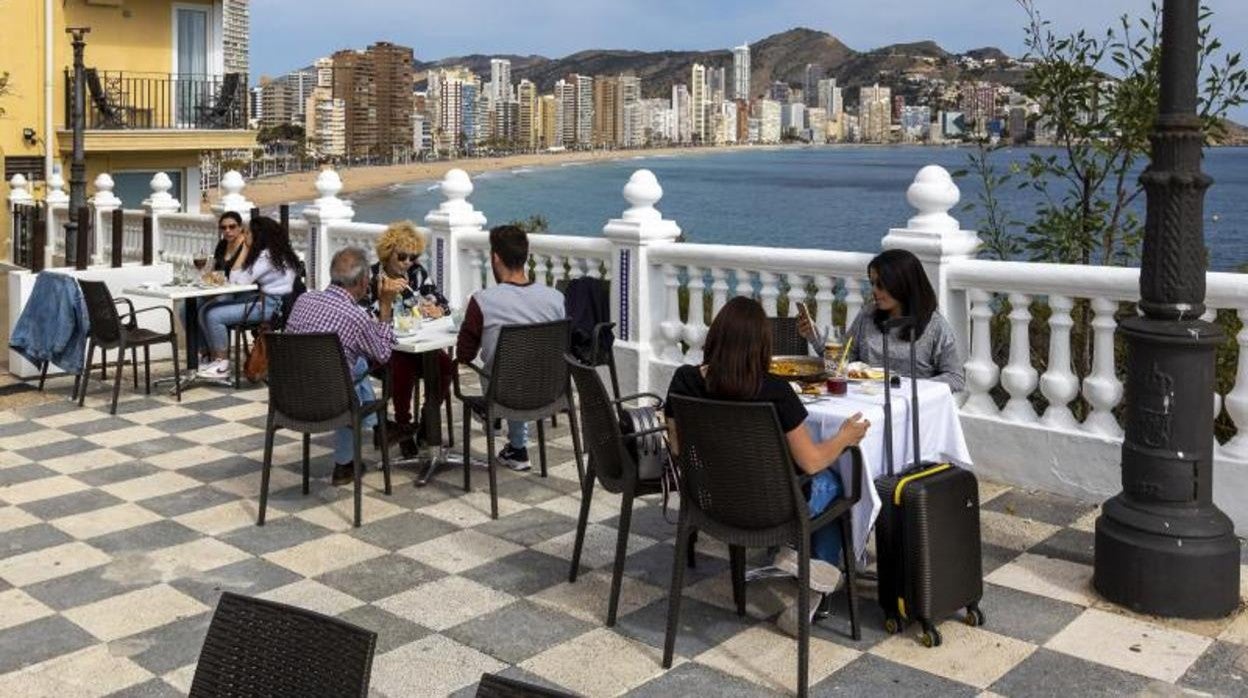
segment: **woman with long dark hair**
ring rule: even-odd
[[[771,332],[765,312],[760,303],[745,297],[736,297],[729,301],[713,319],[704,346],[704,362],[699,366],[685,365],[678,368],[670,384],[668,393],[703,398],[771,403],[774,407],[795,464],[804,472],[812,476],[808,503],[811,516],[817,516],[842,494],[842,483],[838,473],[831,468],[845,449],[859,443],[870,425],[859,413],[844,421],[835,437],[816,442],[805,424],[807,411],[789,384],[768,374],[771,357]],[[841,580],[841,539],[836,528],[825,528],[812,534],[811,588],[820,595],[835,592]],[[775,566],[797,577],[797,556],[793,548],[785,548],[775,557]],[[796,636],[798,627],[797,608],[795,603],[776,621],[784,631]],[[679,451],[674,422],[680,417],[673,413],[669,401],[667,411],[668,432],[673,450]],[[819,603],[811,603],[812,616]]]
[[[259,293],[240,294],[213,304],[200,313],[200,325],[212,358],[211,362],[199,371],[200,376],[212,379],[225,379],[231,375],[228,357],[228,326],[249,320],[258,320],[273,316],[281,306],[284,297],[292,292],[299,269],[300,260],[293,250],[287,233],[276,220],[266,217],[258,217],[252,221],[246,235],[247,255],[243,263],[229,272],[229,282],[236,284],[257,284]]]
[[[965,388],[964,363],[952,327],[939,311],[935,293],[919,259],[909,251],[895,249],[880,253],[867,265],[872,288],[872,301],[862,308],[849,326],[847,340],[853,338],[848,360],[864,362],[872,366],[883,366],[887,359],[890,370],[896,374],[909,376],[909,358],[912,342],[916,353],[916,377],[947,383],[955,393]],[[890,336],[889,358],[883,355],[883,335],[887,321],[902,317],[913,318],[913,325],[893,330]],[[822,349],[822,341],[805,317],[799,319],[799,331]]]

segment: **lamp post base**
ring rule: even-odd
[[[1238,607],[1240,587],[1240,546],[1230,519],[1215,507],[1177,508],[1134,505],[1119,494],[1106,502],[1096,522],[1094,587],[1105,599],[1137,612],[1154,615],[1197,619],[1226,617]]]

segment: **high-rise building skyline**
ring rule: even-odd
[[[491,73],[489,99],[491,107],[497,103],[511,101],[511,61],[507,59],[490,59]]]
[[[574,142],[580,145],[592,144],[593,134],[594,107],[593,102],[594,92],[593,88],[594,78],[586,75],[574,74],[573,79],[575,90],[575,137]]]
[[[556,113],[556,130],[558,139],[555,145],[560,146],[566,146],[575,144],[577,140],[577,127],[576,123],[577,107],[577,88],[575,80],[562,79],[556,82],[555,89]]]
[[[877,83],[870,87],[861,87],[859,93],[859,112],[858,116],[860,136],[863,141],[877,143],[885,142],[889,134],[891,123],[891,113],[892,109],[890,88],[881,86]]]
[[[694,142],[704,144],[708,143],[708,111],[707,107],[710,103],[705,66],[699,63],[694,63],[691,68],[690,97],[691,123],[691,135]]]
[[[842,91],[834,77],[818,80],[817,87],[816,107],[824,109],[828,119],[834,121],[839,119],[844,109]]]
[[[399,156],[410,152],[413,142],[412,123],[411,119],[414,52],[412,48],[388,42],[377,42],[367,48],[365,55],[373,73],[375,111],[369,116],[376,121],[376,143],[374,155],[389,156]]]
[[[733,83],[732,98],[742,100],[748,100],[751,96],[751,57],[750,46],[746,43],[733,49]]]
[[[518,129],[519,133],[518,140],[525,148],[533,149],[538,147],[541,129],[541,123],[539,109],[539,97],[536,86],[532,81],[525,79],[520,81],[517,90],[518,114],[519,124]]]
[[[222,7],[222,36],[223,68],[225,73],[238,73],[245,76],[249,74],[250,62],[250,13],[249,0],[224,0]]]
[[[593,118],[592,141],[593,146],[616,145],[618,137],[619,97],[619,78],[608,76],[599,76],[594,79],[593,86]]]
[[[645,128],[644,111],[641,104],[642,96],[642,88],[641,79],[635,76],[621,75],[618,80],[619,90],[617,123],[618,129],[617,144],[627,147],[639,147],[645,144]]]
[[[672,87],[671,107],[673,111],[674,127],[672,139],[678,143],[688,143],[692,141],[692,119],[690,94],[687,85],[677,84]]]
[[[824,70],[822,66],[817,64],[806,64],[804,71],[803,90],[803,96],[804,102],[807,107],[820,107],[818,100],[819,96],[818,85],[824,76]]]
[[[350,158],[371,155],[376,145],[376,123],[375,82],[370,63],[363,52],[352,50],[337,51],[332,55],[334,75],[333,97],[344,101],[345,108],[344,126],[345,134],[345,155]]]
[[[545,149],[558,145],[560,141],[559,133],[558,106],[556,96],[552,95],[542,95],[538,103],[539,121],[540,125],[539,129],[538,146]]]

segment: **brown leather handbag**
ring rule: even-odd
[[[272,330],[268,322],[260,324],[255,339],[248,354],[243,368],[244,376],[251,382],[258,382],[267,378],[268,364],[266,335]]]

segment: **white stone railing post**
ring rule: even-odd
[[[441,182],[439,190],[446,199],[435,209],[430,211],[423,220],[430,231],[430,255],[432,277],[445,296],[455,308],[466,307],[468,296],[476,287],[475,281],[465,277],[461,270],[466,268],[459,237],[467,233],[482,232],[487,221],[485,215],[475,209],[467,199],[474,187],[467,173],[460,168],[448,170]]]
[[[1033,423],[1037,421],[1037,416],[1028,398],[1038,385],[1038,373],[1031,361],[1030,329],[1031,313],[1029,307],[1032,298],[1024,294],[1013,293],[1008,296],[1012,311],[1008,315],[1011,328],[1009,361],[1001,373],[1001,384],[1011,396],[1001,413],[1010,420],[1020,423]]]
[[[1248,462],[1248,309],[1240,308],[1237,315],[1244,325],[1236,337],[1239,351],[1237,372],[1234,386],[1224,399],[1225,409],[1239,431],[1233,438],[1221,447],[1220,456]]]
[[[8,244],[4,256],[11,258],[14,246],[13,242],[17,239],[16,218],[13,213],[16,206],[33,204],[35,200],[29,189],[29,183],[24,175],[18,173],[13,175],[9,182],[10,189],[7,203],[9,214],[10,229],[7,236]]]
[[[1051,329],[1047,370],[1040,379],[1040,387],[1049,404],[1040,421],[1047,426],[1062,429],[1078,429],[1078,424],[1068,405],[1079,394],[1079,381],[1071,367],[1071,332],[1073,324],[1071,312],[1074,306],[1073,300],[1067,296],[1051,295],[1048,301],[1052,311],[1049,323]]]
[[[323,289],[330,284],[330,264],[332,256],[335,251],[331,249],[329,229],[335,223],[351,222],[355,211],[343,200],[336,195],[342,190],[342,182],[338,174],[332,169],[326,169],[319,174],[315,184],[319,197],[309,206],[302,211],[302,215],[308,224],[307,259],[304,260],[309,276],[308,284],[310,288]],[[231,174],[238,174],[232,171],[223,179],[222,187]]]
[[[163,256],[162,252],[164,248],[161,231],[161,221],[165,215],[179,212],[181,208],[180,202],[169,193],[172,187],[172,182],[169,176],[164,172],[157,172],[150,183],[152,194],[142,202],[145,212],[152,217],[152,245],[153,259],[159,261]]]
[[[53,268],[55,264],[55,256],[58,241],[63,238],[63,230],[57,227],[57,221],[62,216],[68,217],[69,195],[64,190],[65,182],[60,165],[55,164],[48,182],[48,190],[44,200],[47,206],[47,224],[45,258],[45,268]]]
[[[688,276],[688,295],[687,318],[684,329],[684,338],[689,347],[684,358],[687,364],[699,365],[704,361],[703,348],[709,329],[705,316],[705,278],[706,268],[691,265],[686,268]]]
[[[962,230],[958,221],[948,213],[960,201],[960,192],[948,171],[937,165],[928,165],[919,170],[905,197],[919,214],[909,219],[905,228],[891,229],[881,242],[884,249],[905,249],[915,254],[922,263],[936,294],[940,310],[955,330],[963,355],[967,353],[969,342],[969,319],[965,295],[954,291],[947,279],[949,267],[959,260],[972,258],[981,243],[975,231]],[[854,319],[850,316],[847,323]]]
[[[996,385],[999,375],[999,368],[993,360],[991,341],[991,321],[994,314],[991,304],[992,295],[983,290],[972,290],[968,293],[971,306],[970,312],[972,325],[970,355],[965,365],[965,372],[968,397],[962,408],[963,412],[970,414],[996,415],[999,411],[991,395],[991,391]]]
[[[1112,411],[1122,399],[1124,390],[1122,383],[1118,380],[1115,369],[1114,338],[1117,325],[1114,315],[1118,307],[1117,302],[1104,298],[1093,298],[1092,303],[1094,318],[1092,322],[1093,336],[1093,371],[1083,381],[1083,394],[1092,407],[1083,424],[1085,431],[1121,439],[1123,432]]]
[[[635,171],[623,189],[623,195],[630,207],[618,218],[609,220],[603,228],[603,235],[612,242],[610,288],[612,313],[618,339],[615,345],[617,364],[625,392],[643,391],[650,388],[650,362],[655,359],[654,346],[661,332],[660,323],[664,321],[679,321],[679,317],[664,317],[664,272],[649,261],[650,250],[655,246],[674,243],[681,231],[674,220],[665,219],[655,206],[663,197],[663,190],[654,174],[650,170],[642,169]]]
[[[111,176],[107,173],[101,173],[96,178],[94,182],[96,193],[91,197],[90,202],[92,210],[94,233],[94,251],[93,260],[95,265],[105,265],[109,263],[109,256],[107,252],[111,246],[112,234],[112,212],[123,207],[123,203],[113,192],[115,184]]]
[[[239,214],[245,222],[249,222],[254,204],[245,197],[242,193],[246,183],[241,173],[236,170],[230,170],[223,175],[220,184],[223,194],[219,202],[212,206],[212,212],[218,216],[225,212],[231,211]]]

